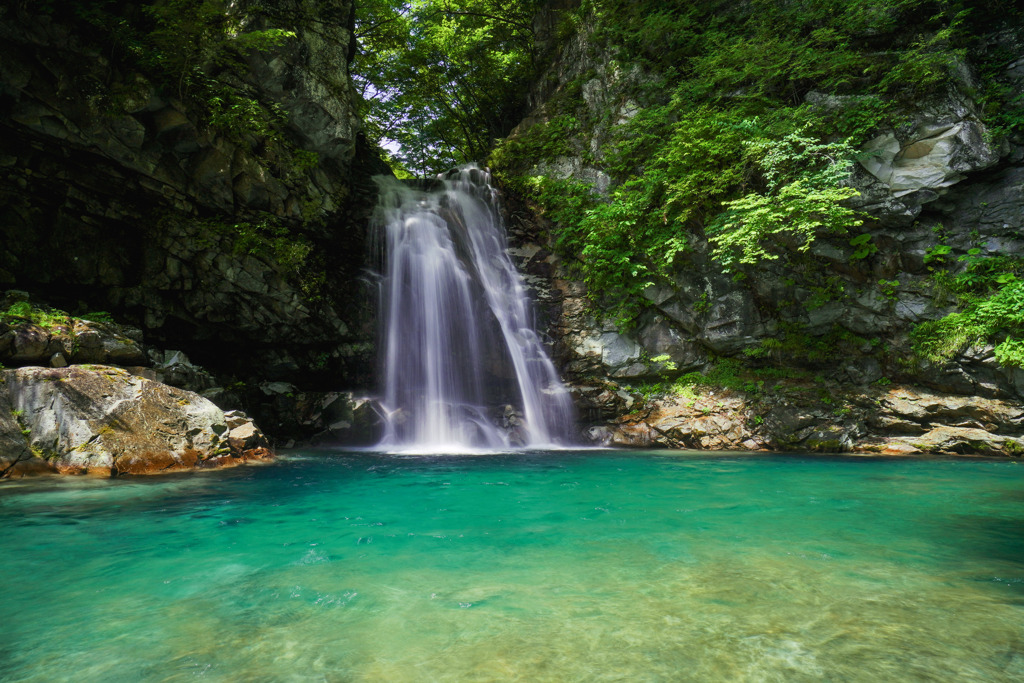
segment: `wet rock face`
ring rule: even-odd
[[[136,376],[123,369],[106,366],[76,366],[64,368],[29,367],[0,371],[0,476],[16,476],[28,473],[50,472],[112,476],[127,474],[149,474],[237,464],[247,460],[271,457],[267,441],[252,421],[236,413],[229,418],[214,404],[196,394]]]
[[[153,83],[115,50],[103,50],[67,16],[36,9],[31,2],[0,8],[0,241],[0,288],[18,285],[67,310],[106,310],[143,328],[149,343],[183,349],[213,369],[235,372],[254,365],[293,380],[320,357],[337,376],[351,376],[351,384],[368,383],[373,325],[372,299],[359,279],[365,261],[366,217],[373,204],[370,176],[381,168],[362,137],[346,66],[351,57],[350,0],[313,3],[291,0],[273,6],[275,27],[315,11],[331,21],[298,23],[297,37],[270,51],[250,54],[248,64],[221,78],[266,104],[280,107],[287,120],[284,136],[294,148],[317,155],[311,167],[302,168],[267,153],[262,142],[244,132],[232,135],[210,126],[193,94]],[[273,219],[313,248],[301,268],[289,268],[270,250],[240,249],[235,226]]]

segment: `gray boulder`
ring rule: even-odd
[[[0,477],[43,472],[113,476],[123,474],[150,474],[232,464],[271,456],[266,440],[249,419],[230,425],[223,411],[199,395],[131,374],[123,369],[105,366],[61,368],[26,367],[0,373]]]

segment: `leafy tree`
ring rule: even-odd
[[[806,252],[819,232],[843,233],[863,223],[858,213],[840,203],[858,194],[855,189],[841,184],[847,179],[855,151],[848,142],[822,143],[796,133],[791,133],[780,140],[760,139],[745,141],[748,154],[764,178],[764,189],[723,203],[724,211],[716,216],[708,228],[713,255],[728,271],[740,264],[757,264],[760,260],[778,260],[780,248]]]
[[[454,164],[484,158],[496,139],[505,135],[517,121],[531,71],[530,60],[533,43],[532,17],[538,3],[534,0],[507,2],[500,0],[366,0],[357,6],[356,33],[361,50],[353,64],[353,77],[365,101],[365,115],[371,134],[391,153],[396,164],[422,175]]]

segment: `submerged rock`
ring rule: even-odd
[[[47,472],[109,476],[125,474],[149,474],[230,465],[271,456],[266,439],[251,420],[235,412],[230,421],[223,411],[202,396],[108,366],[74,366],[63,368],[28,367],[0,372],[0,477]]]

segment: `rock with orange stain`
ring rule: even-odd
[[[241,413],[232,413],[230,424],[223,411],[200,395],[107,366],[74,366],[62,368],[27,367],[0,372],[0,477],[42,472],[112,476],[128,474],[150,474],[225,465],[270,457],[267,440],[251,420]]]

